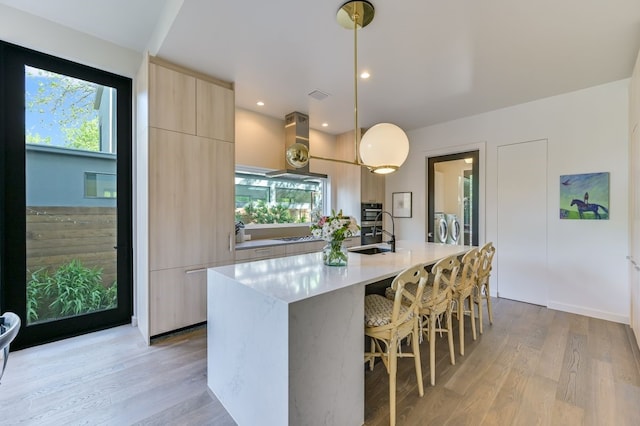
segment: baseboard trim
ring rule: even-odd
[[[609,312],[586,308],[582,306],[572,305],[553,301],[549,301],[547,304],[548,308],[571,313],[577,314],[624,324],[629,324],[629,317]]]
[[[638,372],[640,372],[640,343],[637,339],[633,329],[628,326],[625,327],[627,334],[629,340],[636,366]]]

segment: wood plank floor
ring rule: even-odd
[[[423,343],[422,354],[425,394],[422,398],[418,396],[412,359],[400,359],[398,381],[398,425],[639,425],[640,419],[640,355],[628,326],[551,310],[537,306],[501,299],[494,299],[494,325],[489,327],[485,316],[485,333],[473,343],[470,330],[466,331],[465,356],[456,355],[456,366],[449,365],[446,338],[437,339],[436,387],[429,386],[428,350]],[[124,326],[12,353],[0,389],[0,425],[43,425],[83,424],[92,425],[235,425],[234,421],[206,388],[206,330],[202,328],[169,337],[147,348],[135,328]],[[388,425],[388,377],[382,365],[378,363],[373,371],[365,371],[365,425]]]

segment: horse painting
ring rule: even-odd
[[[599,209],[601,209],[608,214],[608,209],[603,206],[599,204],[591,203],[587,203],[581,200],[577,199],[573,199],[570,205],[572,206],[577,205],[578,213],[581,219],[583,219],[583,212],[593,212],[596,219],[602,219],[599,213]]]

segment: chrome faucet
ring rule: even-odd
[[[376,224],[378,220],[384,213],[388,214],[391,219],[392,223],[392,232],[390,233],[382,228],[382,233],[390,236],[391,240],[385,242],[391,245],[391,252],[396,252],[396,247],[395,228],[395,224],[392,214],[387,211],[382,211],[378,213],[374,221],[373,230],[373,235],[375,238],[376,232]]]

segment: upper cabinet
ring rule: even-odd
[[[196,134],[200,136],[230,142],[234,142],[234,92],[230,89],[204,80],[198,79],[196,83],[197,91],[197,109]]]
[[[210,77],[197,74],[186,73],[174,65],[155,58],[149,65],[149,126],[161,129],[209,138],[227,142],[234,142],[235,134],[234,122],[235,106],[235,98],[234,91],[229,83],[218,81]]]
[[[361,167],[361,201],[367,203],[384,203],[385,193],[385,179],[384,175],[372,173],[367,167]]]
[[[196,77],[150,62],[149,67],[149,126],[162,129],[194,135],[196,134]]]

